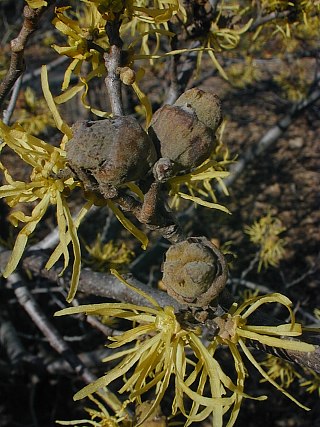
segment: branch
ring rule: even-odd
[[[122,102],[121,87],[121,83],[119,73],[119,69],[121,66],[121,57],[122,47],[123,43],[120,37],[119,30],[121,22],[120,20],[115,18],[113,21],[108,21],[106,27],[106,32],[108,36],[110,44],[110,48],[109,53],[104,54],[105,63],[107,71],[107,75],[105,82],[107,89],[111,106],[112,114],[122,116],[124,115],[124,111]]]
[[[0,85],[0,106],[8,94],[19,77],[21,76],[25,69],[24,55],[24,51],[28,40],[31,35],[37,28],[40,17],[46,8],[32,9],[28,6],[24,6],[24,19],[21,30],[16,38],[11,41],[11,59],[9,69],[6,75]]]
[[[136,292],[131,290],[121,282],[113,275],[106,273],[95,272],[88,268],[82,269],[79,282],[78,291],[90,295],[94,295],[139,305],[150,306],[150,302]],[[64,288],[69,281],[67,277],[71,274],[69,270],[66,271],[64,277],[59,277],[62,266],[57,263],[49,270],[45,270],[45,265],[49,257],[42,253],[35,253],[26,256],[23,261],[23,267],[31,272],[49,280],[58,283]],[[164,292],[146,285],[135,279],[129,274],[123,276],[133,285],[152,297],[162,306],[170,305],[174,307],[178,312],[183,306]],[[0,267],[5,266],[8,252],[0,253]]]
[[[79,282],[78,290],[88,295],[94,295],[143,306],[151,306],[150,302],[136,292],[130,289],[111,274],[95,272],[88,268],[82,270]],[[306,367],[320,373],[320,356],[319,335],[313,335],[305,331],[300,338],[303,340],[316,344],[316,351],[308,353],[288,350],[284,351],[280,351],[272,347],[268,347],[258,343],[253,343],[254,346],[261,351],[273,354],[277,353],[278,356]],[[48,257],[41,253],[26,255],[23,261],[24,268],[39,276],[58,283],[65,288],[65,281],[71,273],[67,270],[64,278],[58,276],[63,265],[54,265],[49,271],[44,268]],[[186,305],[181,304],[164,292],[146,285],[129,275],[123,276],[133,285],[155,299],[161,307],[168,306],[172,306],[177,312],[187,309]],[[280,324],[278,320],[260,312],[252,314],[252,319],[258,324]],[[226,289],[222,293],[219,302],[223,307],[229,307],[234,300]],[[9,251],[0,253],[0,267],[6,264],[7,259],[9,255]],[[63,346],[67,346],[60,336],[53,335],[54,343],[58,339],[62,340]],[[218,312],[225,312],[218,304],[215,308]],[[24,285],[23,293],[27,291],[33,301],[33,298]],[[59,347],[60,349],[62,344],[60,341]]]
[[[22,80],[22,76],[20,76],[15,83],[13,88],[12,95],[10,99],[9,104],[7,109],[3,111],[3,120],[4,124],[8,125],[10,124],[10,120],[16,105],[17,99],[21,88]]]
[[[185,239],[184,233],[181,229],[174,215],[165,207],[166,205],[162,190],[162,183],[155,182],[150,185],[149,189],[145,194],[143,204],[123,191],[118,190],[116,196],[111,200],[121,206],[123,210],[132,213],[137,218],[140,223],[145,225],[149,229],[153,231],[155,230],[172,243],[176,243]]]
[[[78,353],[78,356],[84,365],[91,369],[97,370],[97,368],[103,369],[105,367],[102,361],[103,359],[111,354],[112,350],[108,348],[103,348],[105,349],[100,349],[89,352]],[[73,372],[70,366],[65,359],[60,358],[53,361],[51,361],[46,365],[46,369],[50,374],[59,375],[63,375],[70,374]]]
[[[67,56],[59,56],[59,57],[52,61],[47,64],[46,66],[48,73],[69,60],[71,59]],[[42,67],[40,67],[36,69],[24,74],[22,78],[22,83],[24,84],[37,77],[41,75],[41,71]]]
[[[12,287],[20,305],[22,306],[39,329],[48,340],[52,348],[64,357],[64,358],[69,364],[75,372],[79,374],[85,383],[89,383],[95,380],[96,378],[86,367],[78,357],[67,344],[63,339],[59,332],[49,321],[23,282],[19,274],[13,273],[7,280]]]
[[[315,102],[320,98],[320,89],[318,88],[311,93],[309,97],[304,100],[293,105],[289,113],[284,117],[274,126],[265,133],[258,143],[254,144],[250,147],[247,150],[230,169],[230,175],[224,179],[225,186],[229,187],[234,183],[248,165],[262,154],[274,144],[285,132],[297,116],[306,108]],[[216,190],[221,191],[219,188]]]
[[[11,321],[5,320],[7,321],[1,321],[0,332],[0,342],[3,347],[6,351],[9,360],[12,365],[19,365],[27,353],[13,325]]]
[[[288,10],[284,10],[286,11],[276,11],[272,12],[268,15],[260,16],[252,23],[249,29],[249,30],[253,31],[259,27],[271,21],[279,19],[283,19],[289,16],[292,12]]]

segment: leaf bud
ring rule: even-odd
[[[120,78],[121,81],[126,85],[131,85],[135,82],[136,76],[135,71],[129,67],[125,66],[127,67],[119,67],[118,70]]]

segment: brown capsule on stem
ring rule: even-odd
[[[174,162],[177,168],[181,170],[189,170],[200,165],[203,161],[207,159],[212,151],[216,143],[216,139],[213,130],[199,121],[195,113],[191,108],[187,107],[165,105],[156,111],[153,117],[148,131],[162,157],[167,158]]]
[[[163,276],[162,280],[169,294],[180,302],[191,306],[200,307],[205,307],[221,293],[225,286],[227,281],[227,265],[224,257],[217,247],[212,244],[209,240],[203,237],[191,237],[186,240],[171,246],[166,253],[166,259],[163,265]]]
[[[73,127],[73,138],[66,144],[67,159],[71,169],[83,183],[87,190],[99,190],[104,197],[109,198],[115,195],[114,189],[127,182],[139,180],[146,175],[156,161],[156,152],[151,140],[135,118],[128,116],[115,116],[104,120],[94,121],[79,121]]]
[[[174,104],[175,106],[191,108],[197,116],[198,120],[202,122],[206,126],[212,129],[213,132],[215,132],[221,124],[222,120],[221,102],[219,98],[216,94],[210,92],[206,92],[197,88],[193,88],[186,91],[178,98]]]

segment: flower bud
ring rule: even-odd
[[[135,71],[129,67],[121,67],[117,70],[119,71],[120,80],[126,85],[132,85],[135,81],[136,78]]]

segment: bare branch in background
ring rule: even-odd
[[[10,125],[10,120],[15,108],[18,96],[21,88],[22,82],[22,76],[20,76],[15,83],[13,89],[9,104],[6,110],[3,111],[3,121],[6,125]]]
[[[0,84],[0,106],[2,105],[4,100],[7,96],[17,80],[25,70],[24,51],[29,38],[33,32],[37,29],[39,20],[42,14],[47,8],[32,9],[28,6],[24,6],[24,19],[22,27],[17,37],[11,41],[11,59],[9,69],[6,75]]]
[[[255,144],[249,147],[242,157],[241,155],[236,163],[230,167],[230,175],[224,179],[224,184],[228,187],[232,186],[233,182],[237,179],[252,161],[256,159],[274,144],[285,132],[300,113],[306,108],[320,99],[320,89],[317,88],[304,100],[293,105],[289,113],[280,120],[277,124],[267,131],[261,139]]]
[[[35,324],[41,331],[48,340],[52,348],[60,354],[69,364],[75,372],[79,374],[82,379],[85,383],[89,383],[95,380],[96,378],[87,368],[63,339],[59,332],[49,320],[31,294],[18,273],[13,273],[8,279],[8,284],[12,287],[20,305],[23,307]]]

